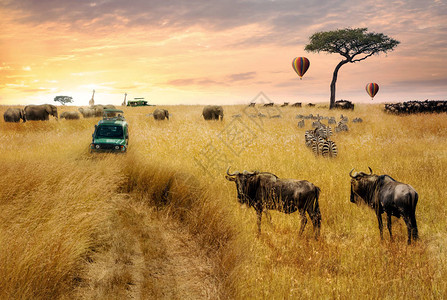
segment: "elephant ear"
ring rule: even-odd
[[[45,109],[48,114],[52,114],[52,107],[50,105],[46,105],[45,108]]]

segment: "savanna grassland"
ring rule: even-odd
[[[249,118],[257,110],[247,110],[245,106],[225,106],[225,121],[203,121],[200,106],[165,106],[172,115],[169,121],[156,121],[148,115],[154,107],[124,108],[130,131],[129,151],[125,154],[89,154],[91,135],[98,118],[41,122],[11,123],[0,122],[0,299],[118,299],[127,298],[150,299],[215,298],[228,299],[376,299],[444,299],[447,295],[447,194],[447,114],[425,114],[402,116],[385,114],[380,105],[359,105],[353,112],[330,111],[326,108],[275,108],[261,112],[265,114],[280,114],[282,118]],[[299,214],[286,215],[272,210],[270,220],[263,216],[261,237],[256,238],[256,216],[254,210],[238,204],[235,185],[223,177],[229,165],[232,171],[255,170],[268,171],[285,178],[307,179],[321,188],[320,201],[322,224],[320,240],[314,240],[311,221],[302,236],[298,236]],[[404,220],[393,218],[394,242],[390,242],[388,232],[384,230],[385,241],[380,241],[376,217],[370,208],[350,203],[350,170],[367,171],[369,165],[376,174],[387,174],[414,187],[420,196],[416,212],[420,238],[417,243],[407,246]],[[310,128],[310,121],[301,129],[297,127],[296,114],[340,117],[340,112],[350,118],[361,117],[365,122],[357,124],[349,122],[349,132],[335,133],[333,137],[339,148],[339,156],[333,160],[314,156],[304,143],[304,131]],[[59,112],[76,109],[76,107],[59,107]],[[3,106],[0,110],[1,115],[8,108]],[[241,114],[241,118],[231,118],[235,114]]]

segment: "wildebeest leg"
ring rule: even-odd
[[[393,241],[392,230],[391,216],[392,215],[387,213],[387,226],[390,236],[390,240]]]
[[[313,227],[315,236],[315,240],[318,240],[318,238],[320,234],[320,221],[317,216],[313,216],[312,223],[313,221]]]
[[[414,213],[410,218],[412,230],[412,236],[413,240],[417,240],[419,238],[418,235],[418,231],[416,219]]]
[[[256,210],[257,216],[257,223],[258,231],[257,236],[259,237],[261,233],[261,224],[262,214],[262,210]]]
[[[406,224],[408,233],[408,240],[407,242],[409,246],[411,244],[412,228],[411,222],[408,216],[404,216],[403,218]]]
[[[263,211],[268,221],[271,223],[272,218],[271,215],[268,210],[265,210]]]
[[[383,240],[383,226],[382,217],[381,213],[377,213],[378,222],[380,233],[381,240]]]
[[[305,213],[306,213],[304,209],[303,211],[300,211],[301,221],[301,225],[299,233],[301,235],[304,231],[305,227],[307,223],[307,219]]]

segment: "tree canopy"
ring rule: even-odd
[[[64,105],[68,103],[72,103],[73,102],[73,98],[69,96],[56,96],[54,99],[55,102],[59,102],[63,105]]]
[[[331,83],[331,90],[330,107],[333,108],[335,103],[335,85],[337,78],[339,68],[346,63],[353,63],[361,61],[373,55],[381,53],[381,52],[386,53],[393,50],[400,42],[381,33],[367,32],[368,28],[356,28],[354,29],[348,28],[333,31],[319,32],[315,33],[309,38],[310,42],[305,46],[305,50],[309,52],[320,52],[337,53],[343,56],[344,58],[336,67],[333,74],[333,79]]]

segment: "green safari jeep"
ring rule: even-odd
[[[90,146],[91,152],[116,152],[123,153],[127,151],[129,138],[128,125],[124,118],[122,110],[114,109],[105,109],[103,119],[99,121],[97,125],[95,125],[95,130],[92,136],[92,142]]]

